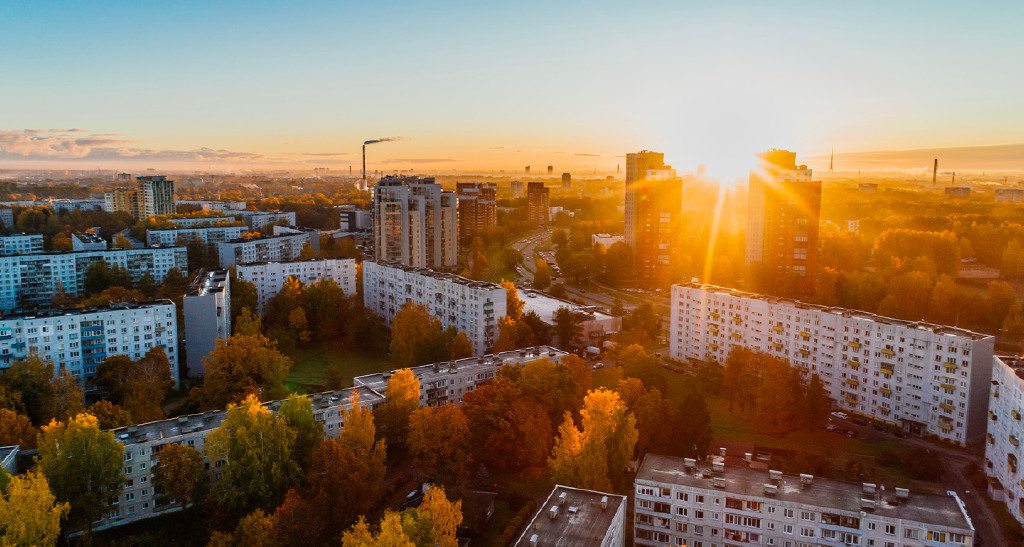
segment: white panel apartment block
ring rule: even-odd
[[[506,315],[506,290],[500,286],[492,283],[476,281],[452,274],[440,273],[424,268],[407,267],[397,263],[363,261],[363,290],[365,306],[376,314],[384,318],[389,328],[393,319],[407,302],[421,305],[438,318],[445,329],[453,327],[466,334],[473,346],[475,355],[484,355],[498,338],[497,320]]]
[[[172,377],[177,385],[179,377],[177,349],[176,307],[169,299],[149,302],[115,304],[108,306],[49,311],[44,313],[8,315],[0,319],[0,370],[10,367],[15,359],[22,359],[33,353],[53,362],[56,368],[65,368],[89,390],[95,389],[94,381],[97,365],[109,356],[124,355],[134,360],[140,359],[153,347],[163,347],[171,366]]]
[[[988,413],[988,427],[985,457],[985,471],[990,478],[989,493],[994,500],[1004,502],[1009,512],[1024,525],[1024,470],[1020,467],[1024,460],[1024,454],[1021,449],[1024,427],[1022,423],[1022,414],[1024,406],[1024,360],[1018,357],[998,356],[993,359],[992,384]]]
[[[287,225],[296,225],[296,219],[295,212],[272,211],[238,211],[234,213],[249,226],[252,230],[256,230],[266,225],[278,223],[285,221]]]
[[[179,239],[189,242],[197,239],[205,243],[216,243],[240,239],[242,235],[250,232],[246,226],[225,226],[221,227],[206,227],[171,229],[147,230],[146,234],[148,246],[160,244],[165,245],[176,245]]]
[[[847,483],[805,475],[789,476],[777,471],[725,465],[718,457],[711,463],[647,454],[634,481],[634,546],[684,545],[698,547],[753,545],[779,547],[859,546],[866,547],[972,547],[975,529],[962,501],[952,490],[946,495],[926,494],[868,484]]]
[[[916,435],[930,435],[964,445],[984,438],[995,338],[962,329],[921,322],[904,321],[848,309],[807,304],[796,300],[752,294],[708,285],[684,284],[672,286],[670,348],[673,359],[712,360],[724,364],[731,347],[737,346],[760,350],[786,359],[809,375],[817,373],[840,409],[904,427],[904,431]]]
[[[185,320],[185,337],[188,372],[188,376],[201,376],[205,374],[205,358],[215,349],[217,340],[221,339],[225,340],[231,337],[230,278],[228,270],[211,270],[201,269],[183,297],[183,309]]]
[[[234,222],[236,219],[232,216],[201,216],[199,217],[168,218],[167,220],[182,228],[205,227],[212,226],[217,223],[228,222]]]
[[[183,274],[187,274],[187,251],[185,247],[157,247],[140,249],[115,249],[32,254],[0,257],[0,308],[4,311],[48,306],[58,280],[69,294],[77,294],[83,291],[86,271],[91,264],[103,260],[110,267],[117,265],[124,267],[131,273],[134,282],[138,282],[144,274],[149,273],[159,285],[169,269],[178,268]]]
[[[357,294],[356,277],[356,260],[352,259],[328,258],[330,259],[312,259],[300,261],[280,262],[266,262],[235,266],[239,279],[256,284],[258,299],[258,313],[262,314],[268,301],[278,294],[288,278],[293,277],[305,285],[310,285],[324,278],[332,279],[347,295]]]
[[[24,235],[13,235],[0,237],[0,255],[7,256],[21,254],[34,254],[43,252],[43,236],[40,234],[28,234]]]
[[[220,268],[227,268],[237,265],[261,262],[280,261],[291,261],[299,258],[304,243],[310,243],[315,251],[319,252],[319,232],[315,231],[259,237],[217,243]]]

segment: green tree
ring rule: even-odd
[[[16,394],[33,424],[39,426],[47,424],[55,415],[54,404],[54,391],[52,383],[54,376],[54,366],[51,361],[42,359],[36,353],[31,353],[28,357],[15,361],[0,378],[0,383],[4,384],[8,392]]]
[[[563,246],[568,244],[568,238],[566,233],[561,229],[556,229],[552,235],[552,244],[559,246]]]
[[[299,260],[307,260],[316,258],[317,256],[316,252],[309,242],[303,244],[300,251]]]
[[[296,434],[295,440],[292,450],[293,458],[303,472],[309,471],[312,460],[312,455],[323,439],[324,434],[323,423],[318,421],[314,417],[311,400],[307,397],[292,394],[282,403],[279,414]]]
[[[827,424],[831,407],[831,401],[828,396],[826,389],[818,374],[813,374],[810,379],[807,387],[804,391],[804,397],[802,413],[805,420],[806,426],[809,430],[819,429],[823,427]]]
[[[1017,296],[1015,291],[1012,286],[1004,282],[992,281],[988,286],[988,291],[985,300],[986,314],[989,319],[989,323],[988,327],[991,332],[996,332],[1003,324],[1008,313],[1014,304],[1018,303]]]
[[[505,270],[512,270],[518,266],[523,264],[524,258],[522,254],[519,250],[510,247],[502,250],[501,255],[501,259],[502,265]]]
[[[213,487],[214,494],[220,504],[233,509],[256,507],[273,508],[283,500],[288,489],[301,479],[301,473],[292,453],[297,432],[290,428],[284,418],[263,407],[254,395],[249,395],[239,407],[233,404],[228,406],[227,414],[221,425],[206,437],[206,450],[212,459],[230,462],[227,469]]]
[[[180,298],[186,291],[190,283],[189,279],[176,267],[168,270],[163,279],[157,294],[162,298],[175,299]],[[232,285],[232,294],[236,290],[234,285]]]
[[[149,272],[145,272],[140,279],[136,287],[139,292],[147,298],[151,299],[156,297],[158,289],[155,279]]]
[[[704,396],[693,390],[689,390],[671,415],[670,420],[672,433],[669,437],[667,448],[668,452],[678,457],[698,459],[702,460],[707,456],[713,437],[710,414]]]
[[[574,311],[567,307],[561,307],[555,312],[554,323],[554,330],[559,340],[559,347],[564,350],[571,350],[583,333],[584,316],[580,313]]]
[[[58,503],[51,492],[45,476],[36,470],[32,470],[27,473],[13,478],[10,485],[5,489],[0,489],[0,546],[19,546],[52,547],[56,545],[60,535],[60,521],[67,514],[70,506],[66,503]],[[0,468],[0,474],[5,473]]]
[[[98,519],[103,508],[117,500],[125,480],[122,470],[124,447],[116,441],[112,433],[100,431],[96,417],[88,414],[80,414],[64,422],[54,421],[43,427],[39,447],[39,467],[45,476],[58,502],[70,504],[69,520],[80,526],[86,526],[91,530],[92,522]]]
[[[548,410],[549,417],[553,422],[561,417],[565,412],[577,413],[582,405],[586,392],[577,379],[572,369],[564,363],[555,363],[546,358],[542,358],[526,363],[520,367],[518,384],[525,394],[538,402]]]
[[[177,503],[183,508],[201,501],[205,497],[208,487],[208,475],[204,469],[203,454],[191,447],[173,443],[168,445],[160,452],[158,464],[153,467],[153,482],[155,487],[164,493],[172,503]]]
[[[94,403],[86,408],[86,412],[95,416],[98,420],[100,429],[105,430],[113,429],[133,424],[134,422],[129,412],[117,405],[105,400],[101,400]]]

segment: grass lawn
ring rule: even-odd
[[[339,341],[312,342],[288,354],[295,364],[286,380],[286,386],[292,390],[305,391],[315,386],[323,386],[326,382],[326,369],[332,364],[338,364],[343,372],[345,386],[351,386],[354,377],[393,369],[388,354],[381,352],[360,353],[348,349]]]

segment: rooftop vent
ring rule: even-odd
[[[750,462],[752,461],[753,457],[752,453],[745,453],[744,457],[745,461]]]
[[[909,490],[904,488],[896,488],[897,499],[906,501],[905,500],[909,499]]]
[[[764,486],[764,494],[767,496],[773,496],[777,495],[778,491],[778,486],[774,484],[769,484],[765,483]]]
[[[863,497],[860,501],[862,510],[869,510],[873,511],[875,508],[875,501],[872,499],[863,499]]]
[[[724,477],[714,477],[712,481],[712,483],[713,487],[718,488],[725,488],[726,482]]]
[[[532,534],[529,541],[530,547],[538,547],[539,538],[539,534]]]
[[[871,483],[863,483],[863,492],[867,494],[874,494],[876,489],[876,485]]]
[[[519,352],[520,357],[526,357],[527,353],[527,350],[523,349]]]
[[[782,472],[777,470],[769,470],[769,475],[770,481],[774,482],[783,480],[782,479]]]
[[[570,506],[568,509],[568,514],[573,515],[575,515],[578,511],[579,508],[575,506]]]
[[[800,474],[800,481],[802,485],[810,486],[813,482],[813,475],[805,474]]]
[[[187,415],[185,415],[183,416],[178,417],[177,422],[180,424],[187,424],[189,419]]]
[[[727,449],[724,447],[720,447],[720,455],[721,457],[725,457],[727,454]]]
[[[549,351],[548,353],[549,357],[554,357],[556,356],[556,352],[554,351]]]
[[[558,513],[558,505],[554,505],[550,507],[549,512],[549,518],[553,520],[557,517]]]
[[[564,506],[566,502],[567,498],[567,494],[566,492],[562,492],[558,497],[559,506]]]
[[[713,462],[712,465],[712,469],[714,473],[724,473],[724,462]]]
[[[688,470],[692,470],[695,469],[696,465],[696,460],[692,458],[685,458],[684,461],[684,468]]]
[[[608,503],[608,496],[603,496],[601,499],[600,505],[602,510],[607,509]]]

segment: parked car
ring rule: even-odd
[[[837,426],[831,423],[826,426],[826,430],[830,431],[834,431],[837,427]]]
[[[864,419],[859,417],[855,417],[851,420],[854,424],[862,426],[868,425],[868,421]]]
[[[849,430],[847,432],[846,430],[845,436],[848,438],[852,438],[856,436],[857,434],[855,431]]]
[[[909,438],[908,434],[901,430],[896,430],[892,433],[896,436],[903,439]]]
[[[833,417],[845,420],[848,419],[848,415],[842,412],[832,412],[831,415]]]
[[[599,362],[594,364],[593,364],[592,368],[595,369],[599,369],[604,367],[603,363]]]
[[[886,426],[882,424],[877,423],[873,423],[872,428],[878,431],[883,432],[888,432],[889,428]]]

